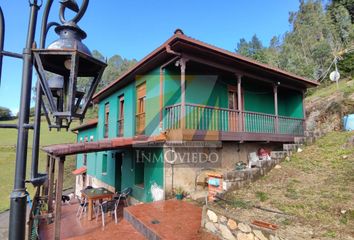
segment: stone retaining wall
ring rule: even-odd
[[[231,240],[281,240],[282,238],[278,237],[276,231],[269,229],[262,228],[251,224],[251,223],[242,222],[235,217],[224,211],[210,206],[204,206],[203,209],[202,222],[202,226],[208,231],[218,236],[222,239]]]
[[[225,172],[223,174],[223,179],[224,183],[223,188],[224,191],[235,190],[243,187],[247,185],[252,182],[256,181],[259,177],[263,176],[271,170],[276,165],[280,163],[287,155],[287,151],[271,151],[271,160],[266,160],[260,161],[260,166],[253,168],[248,168],[241,170],[236,170]]]

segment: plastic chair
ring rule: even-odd
[[[123,200],[125,204],[125,206],[128,206],[128,202],[127,200],[128,196],[132,193],[132,189],[133,188],[129,187],[124,189],[120,192],[117,192],[115,197],[114,198],[116,201],[117,199],[117,206],[119,206],[120,200]]]
[[[80,218],[78,219],[81,219],[82,213],[87,210],[88,204],[87,200],[85,199],[87,198],[79,198],[79,207],[77,211],[76,216]]]
[[[118,208],[117,200],[111,200],[109,201],[105,201],[101,204],[99,206],[101,212],[102,218],[102,225],[104,228],[105,224],[105,214],[108,213],[114,214],[115,220],[116,225],[118,221],[117,218],[117,206]],[[96,216],[96,222],[98,218]]]

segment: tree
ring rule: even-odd
[[[350,49],[354,48],[354,29],[353,18],[354,0],[331,0],[325,9],[320,0],[300,0],[299,11],[289,13],[289,21],[291,29],[281,37],[273,37],[268,47],[264,47],[255,34],[249,43],[243,38],[238,42],[236,52],[240,54],[271,65],[297,74],[303,76],[315,79],[322,78],[327,73],[332,62],[339,52],[345,49]],[[345,55],[338,65],[343,76],[352,75],[354,71],[354,53],[350,53]]]
[[[0,105],[0,120],[8,120],[13,118],[13,116],[10,109],[9,109],[5,107],[1,107]]]
[[[236,52],[241,55],[251,58],[263,63],[267,63],[268,61],[266,54],[266,50],[263,46],[262,42],[259,39],[256,34],[252,37],[251,41],[247,42],[244,38],[240,39],[239,43],[237,45]]]
[[[101,90],[115,80],[122,74],[138,62],[134,59],[130,60],[125,58],[123,58],[119,55],[114,55],[108,60],[107,64],[108,64],[103,74],[101,81],[98,86],[97,91]]]

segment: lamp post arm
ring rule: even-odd
[[[0,6],[0,86],[1,84],[1,77],[2,69],[2,65],[3,53],[2,55],[4,44],[5,27],[5,25],[4,16],[2,10]]]

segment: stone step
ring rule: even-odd
[[[306,137],[294,137],[294,143],[297,144],[305,144],[306,142]]]
[[[129,208],[124,208],[123,212],[123,216],[125,220],[126,220],[139,232],[145,237],[150,240],[158,240],[162,239],[158,234],[156,231],[154,231],[146,225],[143,221],[139,220],[139,219],[134,213],[129,210]]]
[[[292,152],[298,151],[297,150],[300,145],[298,144],[283,144],[283,150],[289,152],[287,153]]]
[[[306,130],[305,132],[304,130],[304,136],[307,137],[313,137],[314,135],[314,131],[310,131]]]
[[[286,157],[287,155],[287,151],[271,151],[271,158],[274,159],[282,159]]]

